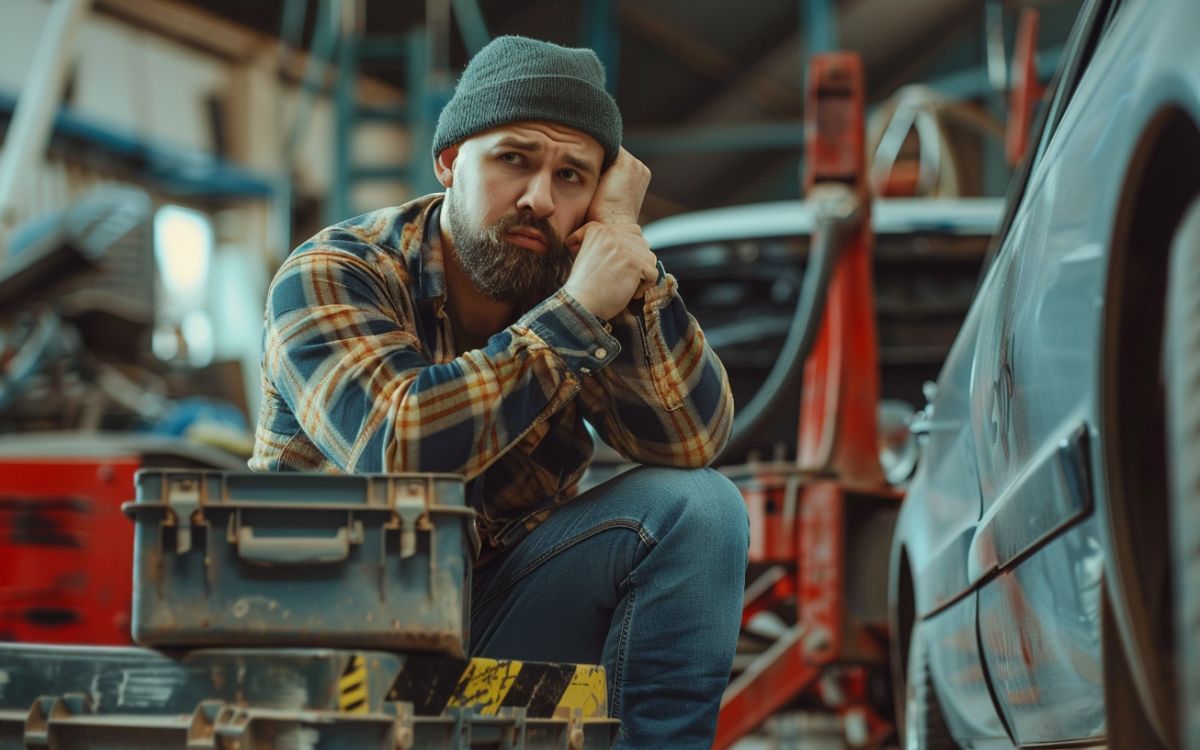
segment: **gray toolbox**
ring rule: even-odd
[[[319,649],[204,649],[174,654],[145,649],[4,645],[0,647],[0,750],[36,748],[82,750],[148,749],[159,750],[456,750],[463,748],[591,750],[610,747],[617,737],[618,721],[605,718],[606,695],[603,668],[458,658],[433,653],[399,654],[381,652]]]
[[[142,470],[136,476],[136,500],[122,507],[136,521],[132,631],[138,644],[153,646],[317,646],[439,651],[462,656],[468,633],[470,558],[477,546],[472,511],[466,507],[461,476],[436,474],[346,475],[160,470]]]

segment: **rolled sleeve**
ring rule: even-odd
[[[607,326],[593,315],[566,291],[560,289],[553,295],[529,311],[518,321],[517,326],[526,328],[540,338],[561,358],[568,368],[578,374],[587,375],[600,369],[615,359],[622,349],[621,344],[609,331]]]
[[[640,305],[632,305],[613,320],[613,333],[625,346],[629,354],[603,371],[593,382],[584,382],[582,404],[586,415],[608,443],[632,461],[693,468],[706,465],[716,457],[727,440],[733,419],[733,401],[724,367],[710,347],[694,318],[687,313],[674,276],[664,273],[660,263],[660,280],[646,290]]]

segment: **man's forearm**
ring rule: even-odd
[[[648,291],[639,315],[629,311],[613,320],[613,333],[629,352],[586,385],[582,401],[589,418],[610,444],[629,459],[646,463],[688,467],[707,466],[719,453],[729,436],[733,417],[733,402],[725,370],[677,294],[674,278],[669,277]]]
[[[362,267],[341,257],[323,258],[319,252],[297,260],[272,290],[272,318],[268,326],[264,367],[307,436],[333,464],[345,471],[445,471],[475,476],[497,459],[537,423],[549,417],[578,392],[580,378],[615,357],[620,345],[592,317],[561,293],[539,305],[508,328],[493,336],[485,347],[439,364],[432,364],[417,339],[392,312],[372,299],[371,279]]]

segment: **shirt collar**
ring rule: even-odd
[[[445,298],[445,278],[444,253],[440,230],[440,215],[444,194],[435,194],[424,208],[419,218],[422,227],[420,243],[416,253],[404,253],[416,261],[415,276],[417,280],[417,298],[422,300],[441,298]]]

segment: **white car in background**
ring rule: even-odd
[[[653,250],[679,281],[682,296],[729,372],[738,413],[745,416],[752,401],[772,394],[756,395],[774,366],[786,368],[785,392],[771,408],[772,418],[747,434],[735,434],[724,456],[725,463],[742,459],[748,453],[794,455],[802,363],[777,362],[789,329],[794,323],[814,223],[811,210],[803,200],[793,200],[718,208],[673,216],[647,225],[644,234]],[[880,354],[882,394],[890,407],[921,403],[923,383],[935,377],[971,302],[989,246],[1003,216],[1003,200],[991,198],[894,198],[873,201],[875,301]]]

